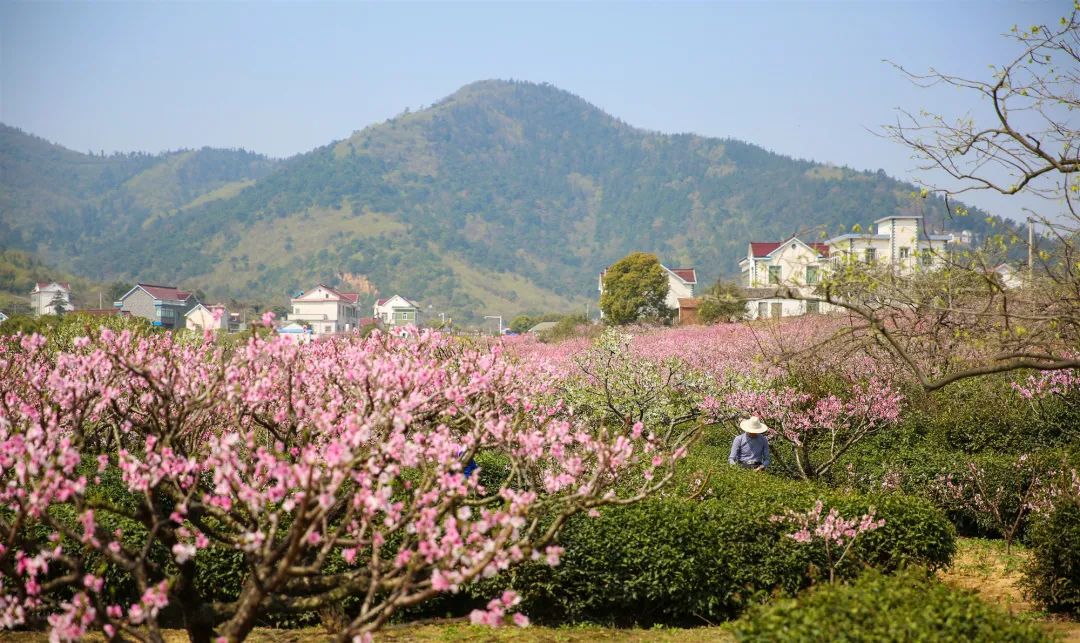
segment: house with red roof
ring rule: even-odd
[[[680,308],[680,299],[693,299],[697,281],[695,268],[670,268],[662,264],[660,265],[668,278],[668,291],[665,302],[668,307],[677,312]],[[598,286],[599,293],[602,295],[604,291],[604,280],[607,270],[600,271]]]
[[[121,313],[148,319],[152,325],[172,329],[185,327],[185,314],[199,303],[193,293],[172,286],[143,283],[138,283],[113,304]]]
[[[373,316],[387,327],[395,327],[413,325],[418,325],[419,305],[399,295],[395,295],[389,298],[377,300],[373,308]]]
[[[953,234],[933,234],[924,229],[921,215],[892,215],[876,219],[874,231],[838,235],[821,243],[807,243],[794,236],[779,242],[749,242],[747,257],[739,261],[743,285],[754,298],[748,302],[747,316],[752,319],[789,316],[828,311],[835,308],[826,303],[773,297],[776,287],[796,288],[801,296],[811,296],[826,272],[834,265],[858,263],[901,274],[922,270],[934,270],[940,267],[955,240]]]
[[[317,337],[352,331],[357,328],[359,315],[358,308],[359,293],[351,292],[343,292],[323,284],[319,284],[310,290],[299,293],[290,300],[290,311],[288,321],[304,325],[311,329],[312,335]]]
[[[829,304],[770,296],[775,288],[782,287],[796,288],[801,295],[811,296],[826,269],[831,250],[827,243],[807,243],[793,236],[783,241],[749,242],[747,257],[740,260],[741,284],[752,298],[747,303],[747,318],[754,319],[785,317],[820,312]]]
[[[70,300],[71,290],[70,284],[65,282],[37,282],[30,295],[32,313],[36,315],[56,314],[59,308],[62,312],[69,312],[75,310]]]

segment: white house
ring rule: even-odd
[[[231,317],[224,305],[220,304],[205,306],[200,303],[185,314],[185,325],[187,329],[197,331],[209,330],[214,331],[230,331],[230,321]]]
[[[913,271],[939,267],[953,238],[952,234],[927,234],[922,232],[922,216],[897,215],[877,219],[875,232],[846,234],[835,237],[823,243],[806,243],[794,237],[782,242],[750,242],[747,256],[739,261],[743,285],[751,296],[761,295],[747,302],[747,316],[752,319],[830,312],[835,308],[825,303],[769,297],[769,291],[779,286],[796,287],[801,295],[809,296],[829,269],[846,261],[889,266],[899,274],[909,274]]]
[[[876,233],[857,233],[841,235],[828,240],[831,261],[838,263],[844,261],[859,261],[871,264],[889,265],[900,274],[906,274],[917,269],[932,269],[941,265],[949,243],[953,242],[953,234],[928,234],[921,230],[923,217],[912,215],[896,215],[881,218],[875,221]]]
[[[387,299],[380,299],[376,301],[373,310],[374,317],[388,327],[418,325],[419,305],[399,295],[395,295]]]
[[[784,286],[797,289],[801,295],[808,296],[812,294],[826,267],[830,249],[826,243],[806,243],[794,236],[785,241],[777,242],[749,242],[747,256],[740,260],[741,283],[751,297],[747,303],[747,318],[752,319],[793,316],[811,313],[826,312],[832,307],[814,302],[768,296],[774,288]]]
[[[1,311],[0,312],[0,323],[2,323],[8,319],[7,315]]]
[[[665,304],[674,311],[678,311],[680,307],[679,299],[694,299],[694,292],[697,282],[695,268],[669,268],[661,264],[661,267],[667,276],[668,280],[668,290],[665,300]],[[606,269],[600,272],[598,282],[598,289],[601,296],[604,291],[604,280],[606,273]]]
[[[319,283],[315,288],[299,294],[291,299],[291,310],[287,317],[289,322],[302,322],[309,326],[316,337],[351,331],[357,328],[358,313],[357,306],[359,294],[342,292]]]
[[[69,283],[53,282],[37,282],[30,295],[32,313],[36,315],[56,314],[58,303],[62,308],[64,312],[74,311],[74,307],[70,301],[71,288]]]

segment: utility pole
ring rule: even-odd
[[[1033,270],[1033,244],[1034,240],[1033,233],[1033,217],[1027,217],[1028,229],[1028,268],[1029,278]]]
[[[484,319],[498,319],[498,335],[502,337],[503,331],[502,320],[502,316],[485,316]]]

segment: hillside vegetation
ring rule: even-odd
[[[4,127],[0,244],[31,250],[59,266],[101,280],[138,278],[179,283],[217,295],[282,303],[289,293],[318,281],[337,283],[347,274],[374,285],[383,296],[397,291],[459,317],[579,309],[594,299],[598,271],[634,249],[655,253],[668,265],[696,265],[702,283],[734,273],[749,240],[838,233],[900,211],[922,212],[935,231],[943,226],[944,204],[934,199],[912,200],[914,187],[877,172],[864,172],[792,159],[741,141],[651,132],[631,127],[571,94],[548,85],[485,80],[470,85],[426,109],[365,128],[347,138],[276,164],[244,151],[200,150],[159,155],[86,156]],[[944,225],[984,232],[990,223],[975,211],[968,219]]]

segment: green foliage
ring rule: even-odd
[[[665,303],[669,288],[668,278],[655,255],[635,251],[610,266],[604,274],[604,290],[600,298],[600,307],[609,322],[615,324],[627,324],[639,322],[670,322],[673,312]]]
[[[742,319],[746,311],[746,306],[742,289],[735,283],[718,280],[700,299],[698,306],[698,316],[700,321],[707,324],[737,320]]]
[[[35,333],[45,336],[49,350],[54,352],[72,350],[74,338],[96,335],[104,327],[116,332],[127,330],[138,334],[162,331],[155,328],[146,320],[142,318],[113,315],[105,316],[88,315],[76,311],[62,315],[44,315],[37,317],[18,315],[10,318],[0,325],[0,335],[31,334]]]
[[[1025,571],[1024,584],[1032,597],[1050,611],[1068,613],[1074,616],[1080,616],[1080,498],[1075,493],[1057,501],[1052,511],[1036,520],[1029,536],[1031,555],[1029,566]]]
[[[785,599],[753,609],[735,624],[734,631],[739,641],[853,642],[858,641],[989,641],[1040,642],[1052,640],[1034,624],[1019,621],[983,601],[971,592],[952,588],[936,580],[922,569],[912,568],[891,576],[875,571],[868,572],[851,585],[820,586],[791,599]]]
[[[938,569],[949,564],[954,548],[953,531],[944,516],[922,499],[897,496],[889,498],[829,494],[812,485],[784,481],[758,473],[726,468],[717,471],[716,482],[723,495],[704,501],[670,497],[604,511],[598,519],[579,515],[570,521],[559,539],[566,552],[557,568],[535,563],[469,590],[479,599],[508,584],[523,596],[523,611],[542,622],[583,621],[623,624],[698,624],[732,619],[752,605],[778,593],[791,594],[827,577],[823,549],[801,544],[786,536],[790,528],[769,519],[787,509],[807,509],[819,496],[846,515],[858,514],[874,506],[887,525],[862,537],[838,572],[843,577],[853,577],[867,565],[889,571],[911,562]]]

